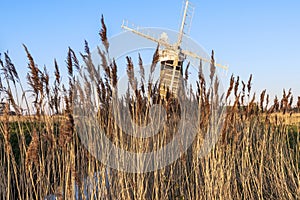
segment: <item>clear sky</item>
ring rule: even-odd
[[[249,75],[253,73],[253,87],[258,93],[265,89],[273,96],[277,94],[281,97],[283,88],[292,88],[295,97],[300,95],[300,5],[300,0],[254,0],[250,1],[232,0],[192,0],[195,10],[190,36],[208,51],[215,50],[216,58],[224,64],[229,64],[228,80],[231,74],[238,75],[247,82]],[[69,46],[77,52],[83,52],[85,38],[92,49],[100,43],[98,35],[101,14],[103,14],[108,28],[108,37],[114,36],[122,31],[120,27],[124,18],[141,26],[148,27],[163,27],[178,30],[183,0],[156,0],[146,1],[138,0],[118,1],[114,0],[108,1],[95,0],[89,1],[65,0],[37,1],[29,0],[25,1],[3,0],[0,3],[0,17],[1,21],[0,36],[0,52],[8,51],[19,72],[24,75],[27,73],[27,59],[22,44],[26,44],[38,65],[52,68],[54,57],[58,60],[60,67],[65,67],[65,60]]]

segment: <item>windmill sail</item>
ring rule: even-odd
[[[214,63],[207,59],[203,58],[195,53],[188,50],[181,49],[183,36],[189,33],[191,25],[194,9],[190,4],[188,0],[184,1],[184,8],[181,23],[177,40],[174,44],[170,44],[167,40],[167,35],[163,33],[160,38],[157,38],[148,33],[142,32],[144,31],[136,27],[129,27],[127,22],[123,21],[122,28],[133,33],[152,41],[158,44],[160,48],[159,51],[159,60],[161,65],[160,76],[160,95],[165,98],[168,90],[173,96],[177,97],[178,90],[182,81],[182,67],[186,56],[188,56],[199,59],[205,62],[208,62],[224,69],[227,69],[227,67]]]

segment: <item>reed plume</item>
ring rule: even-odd
[[[203,72],[203,63],[202,59],[200,59],[199,66],[198,79],[201,81],[199,82],[205,81],[205,78]]]
[[[102,26],[100,31],[99,34],[102,42],[104,46],[107,53],[108,53],[109,47],[109,43],[107,37],[107,29],[105,24],[103,14],[101,17],[101,26]]]
[[[292,108],[293,100],[293,96],[291,94],[288,106],[288,109],[291,109]]]
[[[263,90],[260,96],[260,108],[262,113],[264,111],[264,107],[263,106],[265,98],[266,90]]]
[[[117,73],[117,65],[115,61],[115,60],[114,58],[111,64],[111,77],[112,75],[111,79],[112,85],[114,87],[118,86],[117,85],[118,78]]]
[[[55,75],[54,73],[55,77],[55,81],[56,79],[57,84],[60,84],[60,73],[58,65],[56,59],[54,59]]]
[[[157,45],[156,49],[153,55],[152,61],[150,69],[150,77],[152,77],[153,71],[154,73],[157,64],[159,60],[159,45]]]
[[[281,100],[280,109],[281,110],[283,111],[283,114],[285,114],[287,110],[288,104],[288,99],[290,95],[290,91],[287,96],[286,93],[286,92],[283,88],[283,96]]]
[[[43,72],[41,74],[41,80],[44,85],[45,91],[48,98],[49,100],[50,98],[50,88],[49,81],[50,77],[49,79],[49,74],[46,67],[44,66]]]
[[[4,73],[7,77],[10,80],[15,84],[16,81],[20,82],[19,81],[19,77],[16,69],[14,64],[12,62],[9,56],[8,57],[8,53],[5,52],[4,54],[5,58],[5,68],[2,63],[1,65],[3,66],[2,68],[4,72]]]
[[[225,100],[227,101],[229,96],[230,96],[231,93],[233,89],[235,80],[234,81],[234,76],[232,75],[230,79],[230,84],[228,89],[227,92]]]
[[[251,84],[252,80],[252,74],[251,74],[248,81],[247,85],[248,95],[249,98],[250,94],[252,83]]]
[[[71,49],[69,46],[66,62],[67,64],[68,73],[70,77],[73,77],[73,67],[72,56],[70,48]]]
[[[187,82],[187,81],[189,77],[189,73],[188,69],[189,71],[190,62],[188,62],[188,63],[185,70],[185,77],[184,78],[186,82]]]
[[[69,50],[71,58],[73,62],[72,63],[76,70],[79,71],[80,69],[79,61],[78,60],[74,51],[69,46]],[[86,44],[85,47],[86,49],[88,46],[88,44]],[[85,42],[87,43],[86,40]]]
[[[213,49],[211,54],[210,69],[210,77],[211,83],[212,83],[214,75],[215,75],[216,67],[215,66],[214,51]]]
[[[268,99],[270,98],[269,95],[270,94],[267,94],[266,101],[265,110],[267,111],[269,103],[270,100]]]
[[[241,104],[244,105],[245,95],[245,91],[246,85],[244,81],[242,81],[242,93],[241,100]]]
[[[135,93],[136,90],[137,88],[137,83],[134,73],[134,68],[133,63],[131,58],[127,56],[126,58],[127,62],[127,74],[130,85]]]
[[[142,83],[145,82],[145,69],[144,68],[142,59],[140,53],[138,55],[138,63],[140,71],[139,72],[141,77],[141,81]]]
[[[234,90],[234,94],[237,99],[238,94],[237,94],[239,86],[239,76],[237,76],[237,79],[235,83]]]
[[[279,111],[280,105],[277,95],[276,95],[274,99],[273,104],[270,110],[270,114],[271,113]]]
[[[103,51],[98,47],[97,48],[99,56],[100,54],[101,61],[101,65],[105,73],[105,76],[109,78],[110,80],[111,78],[111,73],[108,63],[105,52]]]
[[[23,46],[25,50],[29,61],[28,67],[30,70],[30,74],[29,72],[27,76],[28,82],[28,83],[32,88],[33,89],[35,94],[36,94],[36,103],[37,101],[37,100],[39,92],[43,93],[42,92],[43,88],[40,78],[39,73],[40,75],[40,70],[38,68],[35,64],[34,60],[28,50],[26,46],[23,43]]]

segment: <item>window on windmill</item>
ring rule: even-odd
[[[173,60],[169,60],[162,62],[161,66],[161,70],[173,70],[174,68],[173,64]],[[175,69],[178,71],[181,71],[182,74],[182,67],[181,69],[182,63],[183,62],[178,62],[178,64]]]
[[[166,63],[168,65],[173,65],[173,62],[175,61],[171,60],[167,60]]]

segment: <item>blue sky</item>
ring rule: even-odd
[[[247,82],[249,75],[253,73],[253,89],[260,93],[265,88],[272,96],[276,94],[281,96],[283,88],[291,88],[295,96],[300,96],[300,64],[299,60],[300,54],[300,1],[296,0],[277,1],[263,0],[242,1],[238,0],[193,0],[195,9],[190,36],[208,51],[214,49],[218,60],[225,64],[229,64],[228,80],[231,74],[238,75]],[[72,0],[35,1],[31,0],[23,1],[6,0],[0,2],[0,17],[1,21],[0,38],[0,52],[8,51],[19,72],[25,76],[27,72],[27,59],[22,44],[26,44],[38,65],[52,68],[54,58],[56,58],[61,68],[65,67],[65,60],[69,46],[77,52],[84,52],[84,40],[88,40],[91,50],[100,43],[98,32],[100,28],[100,15],[104,15],[108,30],[108,37],[116,35],[122,31],[120,27],[124,18],[136,24],[145,27],[163,27],[178,30],[183,0],[159,0],[143,1],[139,0],[123,1],[80,1]]]

